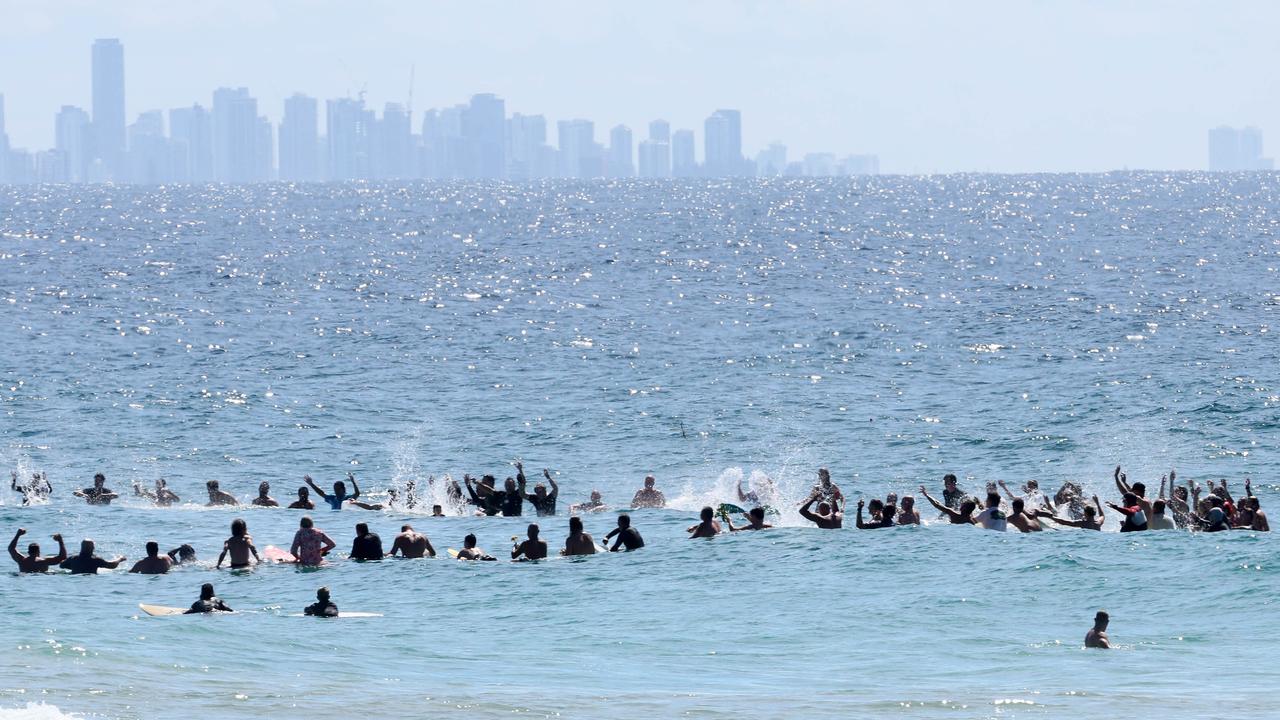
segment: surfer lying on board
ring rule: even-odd
[[[214,594],[214,586],[210,583],[206,583],[202,585],[200,599],[195,602],[184,614],[204,614],[216,612],[235,612]]]
[[[482,549],[477,546],[477,540],[474,534],[468,534],[464,539],[464,548],[457,555],[457,560],[469,560],[496,561],[496,558],[489,555]]]
[[[727,512],[722,515],[729,532],[769,529],[774,527],[772,525],[764,522],[765,512],[762,507],[754,507],[749,512],[743,513],[749,522],[745,525],[739,526],[734,525],[731,518]]]
[[[527,539],[513,547],[511,555],[512,560],[538,560],[546,558],[548,554],[548,544],[539,538],[541,528],[536,524],[530,524],[527,529]]]
[[[605,535],[603,540],[606,545],[611,538],[617,536],[617,540],[610,550],[616,553],[622,546],[628,551],[643,548],[645,543],[639,532],[631,524],[631,519],[629,515],[624,513],[619,515],[617,519],[617,527]]]
[[[321,587],[316,592],[317,602],[306,607],[302,613],[307,616],[334,618],[339,616],[339,611],[337,606],[331,601],[329,588],[325,587]]]
[[[51,557],[41,557],[38,543],[29,543],[28,548],[28,555],[24,556],[17,552],[16,546],[18,541],[26,532],[25,528],[19,528],[8,546],[9,555],[17,564],[21,573],[44,573],[53,565],[63,562],[67,557],[65,546],[61,534],[55,534],[51,537],[59,544],[59,554]]]
[[[570,509],[570,513],[589,512],[601,512],[607,510],[608,506],[603,503],[601,492],[593,489],[590,495],[590,499],[586,502],[572,505]]]
[[[422,558],[429,553],[429,557],[435,557],[436,553],[427,536],[414,530],[410,524],[402,525],[401,533],[394,540],[390,554],[393,558],[399,552],[404,558]]]
[[[699,523],[686,529],[690,534],[689,539],[713,537],[721,532],[721,526],[714,518],[714,510],[708,506],[701,509],[700,519]]]
[[[566,539],[565,546],[560,554],[566,556],[587,555],[596,553],[595,543],[591,535],[585,532],[582,519],[573,515],[569,520],[569,534]]]
[[[305,515],[300,521],[300,528],[295,534],[290,551],[300,565],[318,565],[322,563],[324,555],[336,547],[336,543],[323,531],[315,527],[312,518]]]
[[[815,489],[805,503],[800,507],[799,512],[801,516],[815,523],[821,529],[837,529],[842,527],[843,519],[843,513],[835,507],[835,505],[825,500],[819,502],[815,511],[811,509],[822,493],[819,489]]]

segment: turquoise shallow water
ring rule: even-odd
[[[635,515],[650,547],[639,553],[522,565],[438,561],[340,562],[313,573],[268,566],[243,575],[194,566],[164,577],[0,577],[0,643],[10,649],[0,708],[40,703],[99,717],[436,715],[503,716],[1019,717],[1133,715],[1271,717],[1276,551],[1270,536],[1053,532],[1024,537],[936,525],[877,533],[805,529],[790,510],[772,533],[689,543],[682,532],[701,505],[731,499],[736,479],[768,472],[795,501],[824,463],[851,496],[906,492],[954,471],[972,491],[989,479],[1038,479],[1050,490],[1070,478],[1114,500],[1108,474],[1116,464],[1151,484],[1172,466],[1185,478],[1253,477],[1266,509],[1275,491],[1277,419],[1275,177],[1141,175],[885,178],[856,182],[350,186],[130,189],[0,189],[0,467],[45,470],[57,489],[50,505],[23,509],[6,490],[0,531],[26,526],[45,547],[52,532],[98,539],[103,553],[140,557],[143,541],[192,542],[211,561],[237,510],[79,505],[68,493],[101,469],[118,491],[162,475],[188,500],[212,477],[246,500],[263,478],[283,500],[306,472],[327,483],[353,470],[371,495],[432,475],[506,471],[513,457],[560,473],[562,517],[541,523],[554,545],[565,535],[563,510],[595,489],[622,503],[652,471],[674,507]],[[389,512],[315,513],[346,551],[355,521],[368,520],[387,542],[407,519],[443,550],[473,531],[497,555],[528,520],[418,517]],[[137,618],[136,603],[187,604],[206,580],[241,614],[212,618]],[[292,617],[324,583],[344,609],[384,612],[384,618],[327,623]],[[296,513],[243,509],[260,547],[289,543]],[[1111,610],[1118,653],[1083,652],[1079,643],[1096,608]],[[609,514],[587,518],[597,538],[613,524]]]

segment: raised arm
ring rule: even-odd
[[[17,482],[17,472],[12,470],[11,475],[11,490],[16,492],[18,491]]]
[[[1002,480],[998,480],[997,484],[1011,502],[1017,497],[1007,488],[1006,483]]]
[[[817,494],[813,493],[808,499],[799,509],[799,514],[803,517],[813,522],[818,522],[822,519],[810,510],[811,507],[817,498]]]
[[[1105,514],[1102,504],[1097,495],[1091,496],[1097,512],[1097,519],[1100,527],[1103,522],[1104,522]]]
[[[743,502],[747,501],[747,497],[742,488],[742,482],[739,478],[736,488],[736,492],[739,502]]]
[[[1160,487],[1158,495],[1158,499],[1165,499],[1166,497],[1165,491],[1166,485],[1166,477],[1162,475]]]
[[[353,493],[348,499],[353,501],[359,498],[360,494],[361,494],[356,479],[352,473],[348,472],[347,476],[352,485]]]
[[[310,475],[304,475],[304,481],[321,499],[327,501],[329,497],[313,480]]]
[[[953,519],[957,519],[962,517],[961,513],[940,503],[930,495],[923,485],[919,489],[928,502],[941,512],[947,515]]]
[[[524,494],[527,480],[523,472],[523,467],[522,462],[518,461],[514,463],[517,470],[517,480],[518,492],[522,495]]]
[[[1233,497],[1227,487],[1227,481],[1225,478],[1221,480],[1220,485],[1226,500],[1234,505],[1235,503]]]
[[[16,550],[18,539],[26,532],[24,528],[19,528],[8,545],[8,551],[11,558],[20,565],[23,559],[21,554]]]
[[[1114,479],[1116,486],[1122,494],[1131,492],[1131,488],[1127,482],[1127,476],[1121,472],[1121,466],[1117,465],[1115,469],[1114,474]]]
[[[549,495],[550,498],[554,499],[558,498],[558,485],[547,469],[544,469],[543,473],[551,488]]]
[[[56,563],[60,563],[67,559],[68,555],[63,537],[60,533],[56,533],[51,537],[58,543],[59,553],[51,562]]]

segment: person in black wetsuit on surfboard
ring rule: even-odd
[[[204,583],[201,588],[201,595],[199,600],[192,604],[191,608],[187,610],[184,614],[204,614],[218,612],[232,612],[234,611],[215,595],[212,583]]]
[[[329,589],[326,587],[322,587],[317,590],[316,594],[317,602],[306,607],[303,612],[305,616],[310,616],[332,618],[339,616],[339,611],[337,606],[332,602]]]

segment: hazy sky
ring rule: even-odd
[[[744,148],[749,156],[773,139],[787,143],[792,160],[806,152],[879,153],[883,172],[1103,170],[1121,168],[1203,168],[1207,163],[1206,130],[1221,123],[1279,129],[1280,2],[1059,0],[922,2],[730,2],[719,0],[636,2],[383,2],[102,0],[0,1],[0,81],[11,144],[35,149],[53,145],[53,115],[63,103],[90,107],[90,45],[95,37],[119,37],[125,46],[128,121],[142,111],[208,103],[217,86],[248,86],[263,113],[278,122],[284,97],[298,90],[324,99],[364,90],[371,106],[408,99],[410,67],[416,65],[414,111],[463,102],[474,92],[495,92],[506,99],[508,112],[593,119],[601,142],[615,123],[629,124],[638,138],[656,116],[695,130],[701,156],[702,120],[717,107],[742,109]]]

